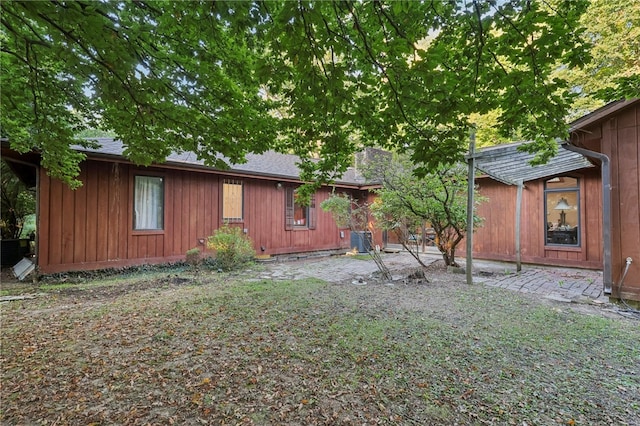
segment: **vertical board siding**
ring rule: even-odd
[[[76,213],[75,210],[75,192],[65,190],[67,186],[63,186],[62,191],[62,204],[60,212],[65,212],[61,219],[62,227],[61,241],[60,242],[61,262],[66,264],[73,263],[74,245],[74,225]]]
[[[86,170],[85,179],[83,182],[83,188],[86,188],[87,193],[84,216],[84,225],[86,230],[85,235],[85,256],[84,261],[89,262],[93,262],[97,261],[97,235],[98,225],[95,213],[98,208],[98,180],[97,167],[87,167],[82,170]],[[77,259],[76,262],[80,262],[83,260]]]
[[[617,120],[613,118],[602,124],[602,145],[604,152],[611,160],[610,164],[611,182],[612,189],[611,194],[611,221],[610,225],[611,239],[611,253],[613,261],[612,270],[613,281],[618,282],[621,272],[621,258],[620,241],[622,237],[621,229],[620,208],[620,194],[619,185],[620,181],[617,134],[616,130],[617,126]]]
[[[629,213],[631,226],[634,226],[636,230],[640,231],[640,106],[636,106],[630,113],[632,120],[630,125],[633,130],[629,135],[629,143],[633,144],[635,139],[635,145],[637,149],[636,154],[636,158],[635,171],[638,184],[635,189],[638,202],[636,210]],[[633,270],[629,272],[627,285],[633,286],[635,293],[634,300],[640,300],[640,267],[636,266]],[[629,238],[629,242],[634,250],[631,255],[636,262],[636,265],[640,264],[640,248],[639,239],[634,240]]]
[[[187,216],[189,225],[187,234],[185,232],[185,237],[183,249],[183,253],[194,247],[197,233],[198,215],[201,208],[199,204],[201,200],[198,197],[198,187],[199,183],[198,174],[192,173],[188,173],[189,197],[189,202],[182,205],[182,213]]]
[[[184,172],[180,172],[183,184],[182,199],[178,199],[174,200],[171,206],[181,219],[182,223],[182,230],[179,253],[185,253],[189,248],[189,237],[191,230],[191,216],[188,211],[191,207],[191,185],[190,174]]]
[[[584,246],[586,259],[603,260],[603,234],[602,221],[603,219],[602,208],[593,208],[596,206],[602,206],[603,193],[602,190],[602,183],[600,175],[600,169],[586,172],[585,177],[584,194],[582,194],[583,204],[584,220],[581,232],[581,236]]]
[[[624,127],[618,129],[618,185],[620,196],[620,205],[619,216],[620,224],[619,228],[624,237],[619,239],[620,243],[620,252],[623,258],[630,257],[638,259],[638,245],[640,242],[640,228],[638,219],[640,216],[640,206],[638,190],[640,186],[640,176],[638,158],[638,154],[639,148],[638,143],[631,143],[638,140],[636,136],[637,127]],[[623,124],[621,119],[618,124]]]
[[[213,173],[155,168],[139,168],[130,164],[88,160],[82,164],[80,177],[84,186],[74,192],[60,182],[50,178],[41,172],[39,219],[39,267],[43,273],[124,266],[151,262],[183,260],[186,251],[194,247],[206,249],[199,241],[210,236],[222,223],[221,196],[223,176]],[[322,211],[319,204],[330,195],[330,188],[323,188],[316,193],[317,228],[285,230],[285,189],[276,187],[276,182],[259,179],[243,178],[243,216],[243,220],[236,225],[247,230],[258,254],[278,254],[337,249],[345,242],[339,238],[339,230],[330,214]],[[157,232],[133,231],[133,180],[136,175],[156,175],[164,177],[164,230]]]
[[[124,180],[121,176],[121,166],[117,163],[113,163],[110,168],[109,178],[109,191],[107,225],[107,260],[118,260],[118,247],[121,237],[120,232],[120,222],[122,219],[121,211],[126,205],[122,199],[122,194],[123,190],[122,185],[123,180],[126,182],[127,175],[124,175]]]
[[[164,245],[165,237],[162,235],[156,235],[155,240],[155,256],[158,257],[164,257]]]
[[[263,240],[268,251],[280,246],[291,246],[291,238],[292,232],[285,230],[285,190],[282,188],[276,190],[271,197],[267,197],[267,205],[273,216],[263,215],[262,220],[264,228],[267,232],[264,233]],[[264,182],[260,187],[274,184],[271,182]],[[263,190],[268,190],[268,187]]]
[[[198,185],[198,195],[197,193],[198,200],[197,223],[195,237],[192,242],[193,247],[197,247],[199,238],[204,237],[204,234],[207,227],[206,218],[207,213],[206,208],[206,199],[207,193],[206,189],[207,185],[207,176],[203,174],[199,174]]]
[[[521,254],[524,258],[531,256],[542,256],[543,254],[545,239],[544,233],[546,225],[546,221],[544,217],[544,198],[543,194],[544,186],[543,182],[539,181],[533,181],[531,182],[526,182],[523,192],[521,215],[521,228],[527,228],[529,232],[521,232]]]
[[[88,216],[92,216],[96,222],[97,230],[97,240],[96,261],[103,261],[107,260],[108,215],[110,179],[109,172],[109,164],[103,163],[92,163],[86,167],[95,167],[99,170],[97,171],[98,185],[98,200],[97,211],[87,212]]]
[[[581,244],[579,248],[569,247],[546,246],[544,234],[546,223],[544,216],[544,179],[526,182],[523,192],[521,215],[521,254],[523,262],[600,268],[602,261],[602,227],[598,222],[601,218],[601,183],[599,170],[586,170],[580,175],[581,189]],[[516,186],[503,184],[488,178],[479,178],[480,194],[488,199],[477,207],[477,214],[484,218],[483,226],[478,229],[474,237],[474,256],[487,259],[515,261],[515,234]]]
[[[515,254],[515,213],[516,187],[506,185],[484,178],[480,183],[480,194],[488,199],[484,202],[479,204],[477,208],[477,214],[484,219],[483,225],[477,229],[474,239],[474,252],[490,255],[511,256]],[[525,226],[526,221],[523,221],[523,231]]]
[[[59,181],[51,181],[49,202],[48,209],[48,218],[50,227],[49,232],[49,245],[48,249],[49,253],[48,261],[52,264],[62,264],[62,241],[63,217],[67,216],[63,212],[62,200],[63,188],[63,184]]]
[[[602,152],[609,156],[611,160],[612,198],[612,221],[611,225],[612,245],[612,254],[613,296],[618,297],[622,296],[640,301],[640,268],[634,267],[635,263],[640,261],[640,215],[640,106],[636,105],[620,112],[608,122],[602,123]],[[618,295],[618,288],[626,263],[626,257],[631,257],[634,263],[630,267],[623,283],[622,293]]]
[[[182,225],[182,217],[179,210],[174,206],[177,204],[182,202],[183,184],[182,177],[182,173],[175,172],[173,176],[172,183],[173,191],[169,193],[170,197],[166,201],[167,206],[172,206],[169,209],[173,218],[173,232],[167,236],[172,242],[172,248],[171,255],[182,252],[182,236],[183,232]]]
[[[86,217],[87,193],[87,187],[84,185],[75,191],[75,204],[74,209],[76,216],[74,223],[74,231],[75,241],[86,241],[87,224]],[[84,261],[86,258],[86,244],[74,244],[73,261],[75,263]],[[78,177],[80,181],[85,182],[87,179],[86,175],[88,170],[82,169]]]
[[[323,212],[319,205],[322,201],[328,197],[329,189],[324,187],[318,191],[315,199],[317,224],[315,229],[286,229],[285,214],[286,209],[285,196],[287,191],[285,187],[277,188],[275,181],[262,181],[254,179],[244,179],[244,201],[245,207],[243,227],[248,230],[248,234],[254,242],[254,248],[258,254],[276,254],[340,248],[339,233],[334,221],[328,213]],[[261,247],[265,247],[265,251],[261,251]]]
[[[281,230],[285,227],[284,216],[277,217],[280,210],[278,200],[282,200],[282,208],[284,208],[284,199],[281,195],[285,192],[284,188],[277,189],[274,182],[264,182],[249,180],[243,180],[244,190],[244,228],[248,229],[248,234],[251,238],[254,244],[254,248],[258,254],[271,253],[279,246],[273,242],[278,240],[282,244],[287,240]],[[266,249],[264,251],[260,250],[262,246]]]
[[[133,221],[133,199],[132,184],[130,180],[130,170],[131,168],[121,163],[120,168],[120,205],[118,211],[117,231],[119,236],[118,241],[117,259],[128,259],[128,250],[129,236],[131,232]]]

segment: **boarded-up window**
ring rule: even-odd
[[[134,230],[163,230],[164,208],[164,190],[162,177],[142,176],[135,176],[134,181],[134,205],[133,214]]]
[[[316,229],[316,223],[315,194],[311,196],[309,204],[305,205],[298,199],[298,195],[293,187],[287,187],[285,197],[285,230],[298,229]]]
[[[243,185],[242,181],[229,179],[225,179],[223,182],[223,212],[222,216],[224,221],[243,221]]]

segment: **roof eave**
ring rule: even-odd
[[[598,121],[605,119],[615,112],[634,104],[640,102],[640,98],[635,98],[633,99],[616,101],[608,104],[570,123],[569,129],[569,133],[572,133],[590,125]]]

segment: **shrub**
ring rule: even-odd
[[[200,250],[198,247],[187,250],[186,255],[186,263],[190,265],[190,266],[196,274],[198,274],[200,265],[202,261],[200,254],[201,254]]]
[[[200,256],[200,252],[199,248],[192,248],[186,252],[186,261],[189,265],[194,266],[198,266],[201,260]]]
[[[255,253],[251,239],[243,233],[242,229],[235,227],[231,227],[226,224],[214,232],[214,235],[208,237],[207,245],[210,249],[215,250],[217,263],[222,270],[231,270],[236,269],[249,262],[254,258]]]

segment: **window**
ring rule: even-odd
[[[224,179],[223,184],[223,190],[222,215],[223,221],[232,222],[238,222],[243,220],[243,185],[242,181],[229,179]]]
[[[579,246],[580,205],[578,179],[564,176],[566,177],[557,177],[550,179],[545,182],[545,216],[546,220],[545,235],[545,240],[548,245],[560,245]]]
[[[304,205],[299,199],[298,194],[295,189],[291,187],[287,187],[285,197],[285,229],[289,230],[294,229],[315,229],[315,195],[312,195],[311,199],[308,205]]]
[[[300,203],[299,197],[296,191],[294,194],[294,226],[301,226],[306,227],[309,214],[309,207]]]
[[[134,181],[134,230],[163,230],[164,208],[164,189],[162,177],[142,176],[135,176]]]

